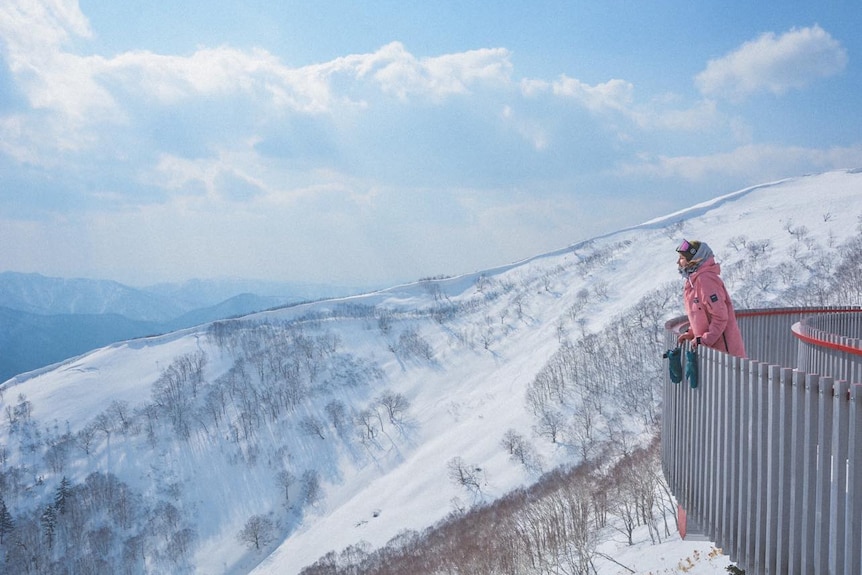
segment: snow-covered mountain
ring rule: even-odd
[[[601,442],[634,445],[646,440],[657,415],[662,364],[653,342],[641,340],[681,311],[675,247],[682,237],[707,241],[715,252],[738,307],[817,304],[848,295],[829,290],[845,270],[850,241],[858,247],[862,222],[862,171],[842,171],[785,180],[735,192],[652,221],[513,264],[458,277],[421,281],[366,294],[304,304],[105,347],[44,371],[11,379],[0,388],[0,474],[3,502],[15,519],[15,530],[4,531],[0,512],[0,547],[20,538],[43,567],[71,560],[114,566],[123,564],[129,572],[296,574],[331,551],[378,548],[410,530],[417,532],[476,503],[487,503],[535,482],[549,470],[578,463]],[[602,382],[603,404],[590,406],[589,441],[583,436],[586,393],[570,388],[556,428],[538,416],[539,386],[565,354],[588,356],[596,371],[569,378],[588,388],[623,363],[643,360],[633,375]],[[602,575],[621,572],[619,562],[641,572],[673,573],[685,554],[698,557],[687,573],[725,572],[708,545],[636,548],[607,535],[602,553],[617,560],[596,560]],[[518,436],[530,455],[516,462],[502,443]],[[60,514],[67,492],[79,498],[75,513]],[[11,560],[23,561],[19,545]]]
[[[203,280],[199,279],[178,283],[165,283],[139,288],[129,286],[113,281],[82,278],[64,278],[48,277],[35,273],[8,272],[0,272],[0,307],[41,315],[119,315],[135,321],[156,322],[168,322],[188,313],[221,305],[239,296],[244,296],[248,300],[252,293],[263,301],[285,304],[347,295],[364,291],[359,288],[330,285],[244,280],[232,278]],[[236,309],[247,313],[247,306],[235,305]]]
[[[346,286],[327,284],[292,282],[281,282],[235,278],[222,278],[220,279],[194,279],[179,283],[162,283],[140,288],[144,292],[166,298],[184,305],[186,311],[218,305],[240,295],[254,294],[260,297],[294,302],[311,301],[366,292],[372,289],[368,286]]]
[[[361,290],[351,288],[313,284],[283,283],[231,279],[217,280],[196,280],[178,284],[162,284],[140,289],[105,280],[53,278],[31,273],[2,272],[0,279],[0,383],[17,374],[43,367],[118,341],[168,332],[213,321],[299,302],[355,293]]]
[[[170,298],[136,289],[113,281],[78,278],[72,279],[49,277],[34,273],[1,272],[0,277],[0,306],[33,314],[50,315],[85,314],[89,315],[104,314],[120,315],[136,321],[166,321],[191,310]]]

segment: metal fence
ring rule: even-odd
[[[862,575],[862,377],[862,349],[857,338],[862,332],[862,310],[847,308],[743,310],[737,313],[749,358],[738,358],[701,346],[698,350],[699,382],[694,390],[685,381],[675,384],[665,375],[662,440],[662,459],[665,476],[688,520],[688,527],[701,531],[749,575]],[[684,317],[667,322],[667,344],[674,348],[678,332],[687,324]]]

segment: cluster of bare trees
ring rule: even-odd
[[[537,451],[529,439],[514,429],[509,429],[505,433],[500,445],[509,455],[511,460],[523,466],[528,471],[538,476],[543,470],[543,461],[541,456]]]
[[[789,221],[784,222],[784,229],[793,239],[785,253],[781,253],[772,239],[755,239],[742,235],[731,238],[726,247],[726,256],[722,266],[723,275],[737,306],[751,308],[768,306],[770,301],[780,300],[784,306],[862,305],[862,257],[859,250],[862,245],[862,214],[858,218],[857,234],[840,245],[831,233],[822,241],[817,239],[808,227]],[[832,215],[827,213],[823,215],[824,224],[832,219]],[[774,263],[779,256],[788,256],[780,263]]]
[[[324,399],[340,388],[359,388],[381,379],[382,373],[376,364],[363,360],[341,350],[339,336],[325,331],[312,335],[296,324],[259,322],[233,321],[215,323],[210,327],[209,336],[235,360],[231,368],[211,382],[205,382],[196,398],[192,415],[194,430],[214,438],[227,434],[235,444],[251,449],[258,441],[258,434],[264,426],[295,426],[301,433],[326,439],[330,428],[340,433],[349,420],[346,405],[331,399],[324,408]],[[305,415],[297,415],[301,405]]]
[[[618,531],[627,536],[629,528],[646,525],[657,543],[667,536],[676,528],[673,502],[661,475],[659,463],[659,442],[657,438],[648,445],[636,449],[608,468],[595,463],[584,463],[570,469],[558,469],[543,476],[532,486],[514,491],[493,502],[454,512],[438,523],[422,532],[404,531],[379,550],[370,550],[368,544],[358,543],[338,552],[330,552],[302,571],[302,575],[362,574],[367,575],[472,573],[478,575],[509,573],[593,575],[598,559],[613,561],[598,550],[600,543]],[[449,463],[452,474],[470,473],[470,469],[461,462]]]
[[[559,349],[537,374],[527,391],[526,402],[535,417],[532,435],[575,449],[585,461],[606,444],[621,446],[624,453],[628,448],[627,430],[652,426],[658,421],[662,364],[661,346],[664,321],[679,300],[675,286],[666,286],[650,293],[632,306],[626,313],[612,319],[604,330],[596,334],[586,333],[573,341],[567,337],[562,338]]]
[[[325,437],[361,438],[370,433],[376,437],[384,425],[401,426],[408,417],[409,403],[404,396],[384,389],[368,403],[365,417],[336,397],[323,404],[337,388],[361,388],[383,377],[376,365],[340,351],[338,337],[326,331],[313,336],[291,324],[248,324],[239,323],[239,329],[214,326],[210,334],[235,356],[234,366],[211,382],[205,376],[209,358],[202,350],[175,358],[151,385],[151,401],[134,407],[116,399],[76,432],[55,423],[50,427],[34,420],[32,403],[22,394],[4,409],[10,435],[24,457],[20,465],[7,465],[10,445],[0,448],[0,573],[63,573],[60,565],[74,565],[77,573],[141,573],[156,570],[179,573],[187,570],[197,537],[176,496],[169,501],[144,500],[109,473],[94,473],[79,487],[62,482],[64,506],[33,504],[33,477],[43,493],[43,475],[57,482],[76,455],[88,457],[114,442],[133,441],[143,434],[152,449],[164,442],[185,442],[194,437],[220,445],[226,436],[250,462],[264,447],[257,434],[263,425]],[[321,479],[317,469],[295,471],[282,470],[273,487],[282,490],[286,510],[296,515],[322,497]],[[257,521],[261,538],[268,524]]]
[[[0,491],[3,495],[0,518],[0,545],[13,572],[53,573],[51,563],[71,556],[58,551],[60,543],[67,548],[67,517],[51,505],[32,505],[33,478],[57,481],[75,457],[104,454],[107,446],[137,449],[141,442],[120,446],[143,436],[150,447],[195,438],[203,444],[222,445],[226,437],[237,449],[225,452],[230,461],[253,465],[262,454],[275,470],[273,488],[280,491],[286,515],[275,522],[283,526],[300,517],[303,509],[323,497],[319,470],[283,468],[288,459],[259,432],[264,426],[281,434],[304,435],[323,441],[359,442],[367,449],[385,449],[380,439],[407,432],[410,403],[404,395],[384,388],[373,394],[373,385],[384,378],[378,365],[342,351],[339,336],[320,328],[320,322],[306,321],[307,330],[297,323],[232,321],[213,324],[208,334],[233,360],[233,366],[213,380],[206,377],[209,356],[201,350],[175,358],[151,385],[151,401],[135,406],[116,399],[77,431],[59,425],[45,426],[33,418],[33,404],[23,395],[4,406],[10,437],[25,456],[20,465],[7,466],[10,445],[0,445]],[[84,487],[65,485],[77,501],[92,501],[84,489],[94,489],[101,478],[107,477],[109,496],[102,496],[103,507],[86,506],[93,516],[124,511],[120,525],[103,527],[89,539],[100,544],[80,551],[96,564],[92,571],[82,565],[80,572],[119,572],[124,549],[128,549],[128,573],[142,572],[136,564],[160,565],[158,557],[175,557],[167,571],[181,572],[197,541],[183,510],[171,504],[144,503],[110,474],[92,474]],[[403,358],[430,360],[433,351],[417,331],[409,328],[394,337],[394,352]],[[246,543],[251,536],[255,548],[268,543],[274,527],[258,516],[239,537]],[[85,519],[76,519],[76,534],[86,533]],[[148,542],[149,532],[160,534],[160,545]],[[370,310],[349,308],[348,312],[364,317]],[[343,390],[354,399],[345,403]],[[23,560],[31,566],[16,569]]]
[[[176,359],[163,371],[158,379],[152,386],[153,405],[162,413],[166,415],[178,437],[187,439],[191,432],[193,412],[198,393],[204,383],[203,370],[207,362],[206,353],[200,351],[184,355]]]

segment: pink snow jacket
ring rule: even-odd
[[[725,286],[719,275],[720,267],[713,257],[709,257],[693,272],[686,277],[683,293],[685,310],[694,337],[700,337],[703,345],[740,357],[746,357],[744,343],[737,322],[733,305]]]

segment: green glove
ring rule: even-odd
[[[697,354],[696,350],[686,350],[686,360],[685,371],[686,379],[692,389],[697,388],[698,384],[698,375]]]
[[[668,359],[668,365],[670,380],[674,383],[680,383],[682,380],[683,371],[681,361],[681,349],[678,347],[671,350],[667,350],[663,355],[663,357]]]

